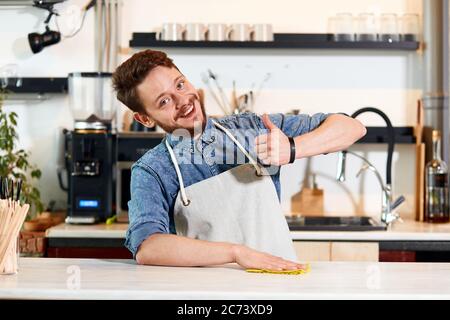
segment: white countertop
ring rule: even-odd
[[[280,275],[247,273],[234,264],[214,267],[199,267],[193,268],[140,266],[129,260],[22,258],[21,257],[19,274],[0,276],[0,299],[8,298],[43,299],[268,299],[439,299],[450,299],[450,264],[436,263],[368,263],[346,262],[322,262],[312,263],[310,273],[303,275]]]
[[[364,231],[360,232],[350,231],[341,232],[337,231],[292,231],[291,233],[293,240],[328,241],[427,241],[450,241],[450,223],[442,224],[436,224],[424,223],[411,220],[406,220],[402,223],[396,222],[386,231]],[[129,224],[123,224],[117,223],[110,225],[101,224],[91,225],[73,225],[63,224],[47,229],[46,236],[50,238],[125,238],[125,234]]]
[[[88,225],[78,225],[62,223],[56,226],[50,228],[46,230],[46,237],[49,238],[120,238],[125,238],[127,227],[128,229],[128,224],[122,223],[115,223],[110,225],[106,225],[105,223],[100,224]]]

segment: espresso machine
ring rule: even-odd
[[[79,72],[77,73],[70,73],[68,78],[70,106],[75,121],[73,130],[64,130],[65,165],[67,174],[68,207],[66,223],[79,224],[91,224],[104,221],[115,213],[115,142],[114,121],[117,105],[117,101],[113,92],[111,77],[112,73],[96,72]]]

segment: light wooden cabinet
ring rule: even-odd
[[[312,242],[294,241],[294,248],[295,248],[298,260],[303,262],[316,261],[330,261],[331,255],[331,242]]]
[[[316,241],[294,241],[294,246],[299,261],[303,262],[324,261],[371,261],[375,262],[379,261],[379,245],[375,242],[338,242]]]
[[[369,243],[359,242],[331,242],[331,261],[364,261],[379,262],[379,247],[378,243],[368,242]]]

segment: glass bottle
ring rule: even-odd
[[[441,134],[439,130],[433,130],[432,134],[433,148],[433,159],[425,165],[425,182],[426,186],[425,195],[425,221],[430,222],[442,223],[443,222],[449,222],[449,210],[448,171],[446,163],[441,158]]]

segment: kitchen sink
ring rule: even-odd
[[[295,216],[286,216],[287,223],[291,231],[365,231],[386,230],[387,226],[383,223],[377,221],[370,217],[331,217]]]

